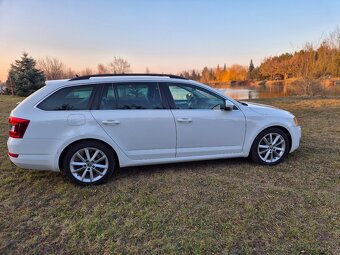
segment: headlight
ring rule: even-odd
[[[297,127],[298,125],[298,121],[297,117],[294,116],[294,122]]]

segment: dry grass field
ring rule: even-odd
[[[18,169],[8,161],[6,143],[8,132],[7,119],[11,110],[21,98],[0,95],[0,254],[109,254],[113,253],[132,254],[326,254],[340,254],[340,97],[316,98],[288,98],[253,100],[262,103],[274,105],[292,112],[299,118],[303,133],[301,147],[281,164],[274,167],[259,166],[246,159],[232,159],[128,168],[117,171],[106,185],[91,187],[78,187],[72,184],[60,173],[34,171]]]

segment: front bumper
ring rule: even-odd
[[[291,128],[291,132],[292,144],[291,148],[290,153],[294,151],[299,147],[301,138],[301,127],[299,126],[294,126],[292,127]]]

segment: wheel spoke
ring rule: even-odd
[[[272,163],[273,159],[273,151],[271,151],[270,156],[271,154],[271,158],[270,160]]]
[[[97,149],[90,160],[91,161],[93,161],[96,157],[100,151],[98,150]]]
[[[274,147],[275,150],[284,151],[284,149],[279,147]]]
[[[283,141],[285,140],[282,140],[280,141],[276,144],[274,145],[276,146],[280,145],[285,142]]]
[[[273,151],[276,156],[279,157],[281,156],[274,150],[275,151]]]
[[[106,159],[106,156],[105,155],[103,156],[99,159],[93,162],[95,163],[95,164],[100,162],[105,159]]]
[[[103,176],[103,173],[99,171],[99,170],[94,168],[93,171],[95,171],[98,175]]]
[[[108,166],[107,165],[97,164],[93,164],[94,167],[99,168],[107,168]]]
[[[267,153],[266,152],[270,149],[265,149],[265,150],[258,152],[261,154]]]
[[[88,148],[83,149],[85,150],[85,152],[87,160],[89,160],[89,162],[91,158],[90,155]]]
[[[85,170],[82,175],[81,178],[82,182],[83,181],[86,175],[87,171],[88,170]]]
[[[280,135],[277,135],[274,140],[272,144],[275,145],[277,142],[281,137]]]
[[[268,150],[264,158],[264,162],[265,161],[267,160],[270,153],[270,151]]]
[[[273,142],[272,133],[269,134],[270,140],[270,144],[274,143]]]
[[[87,164],[83,162],[74,162],[74,161],[70,163],[71,165],[78,166],[84,166]]]
[[[265,149],[269,148],[269,145],[259,145],[259,148],[267,148]]]
[[[93,181],[93,170],[91,170],[93,169],[89,170],[90,174],[90,179],[92,183]]]
[[[78,172],[86,169],[86,167],[82,167],[80,168],[71,170],[72,173],[77,173]]]
[[[266,137],[263,138],[263,139],[267,145],[271,145],[270,144]]]
[[[86,162],[86,161],[81,155],[78,151],[76,154],[82,162]]]

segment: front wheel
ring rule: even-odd
[[[115,158],[111,148],[99,142],[93,141],[86,141],[75,144],[66,154],[64,160],[63,168],[66,174],[71,181],[79,185],[93,185],[100,184],[106,182],[113,172],[115,165]]]
[[[260,133],[255,139],[251,149],[250,156],[252,160],[260,164],[265,165],[274,165],[278,164],[283,161],[285,157],[288,153],[289,147],[289,140],[285,132],[280,129],[276,128],[268,128]]]

